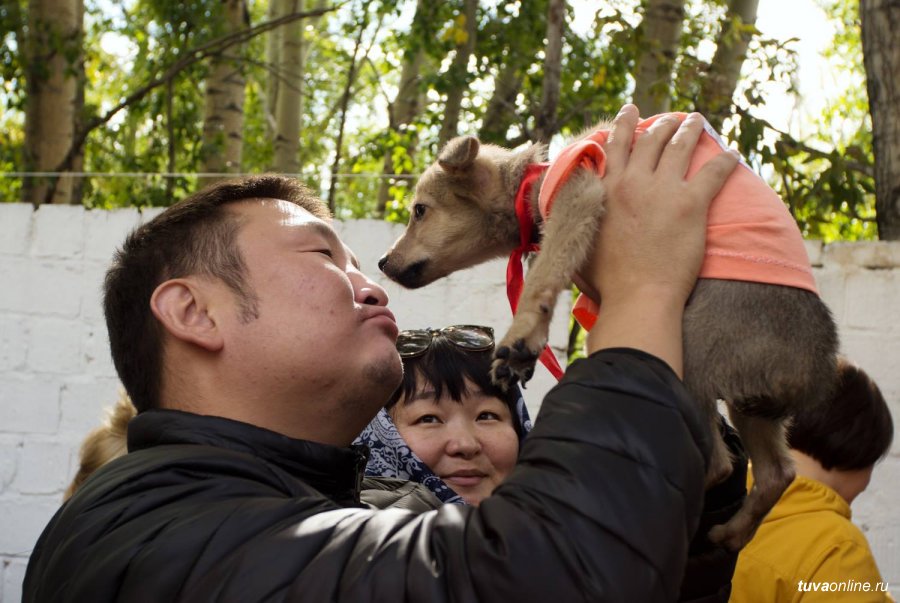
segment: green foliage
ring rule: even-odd
[[[856,81],[857,85],[845,86],[825,107],[812,136],[807,140],[799,141],[753,116],[753,106],[766,102],[754,86],[747,86],[737,111],[738,117],[730,134],[736,140],[741,151],[754,162],[762,174],[770,174],[771,183],[787,204],[805,237],[830,241],[841,240],[876,239],[872,143],[858,23],[858,3],[850,0],[820,0],[836,28],[834,42],[825,56],[835,79]],[[790,42],[763,41],[751,55],[757,68],[754,73],[768,73],[770,79],[794,85],[789,79],[796,69],[796,61],[791,61]]]
[[[98,177],[87,179],[83,203],[89,207],[147,206],[168,205],[196,189],[196,176],[157,176],[152,174],[185,173],[197,172],[201,148],[203,92],[196,84],[206,76],[207,65],[199,64],[180,73],[170,86],[158,87],[140,101],[131,105],[109,124],[93,132],[85,146],[85,171],[108,174],[125,173],[143,174],[135,177]],[[109,14],[108,5],[88,4],[86,24],[86,112],[88,117],[95,117],[136,89],[159,76],[164,66],[172,64],[184,51],[208,41],[221,33],[221,3],[217,0],[137,0],[121,5],[119,14]],[[116,51],[112,53],[104,51],[104,40]],[[173,152],[174,163],[170,165],[169,152]]]
[[[435,3],[412,0],[343,0],[336,10],[304,26],[307,45],[299,176],[322,195],[326,194],[340,121],[339,104],[364,6],[369,12],[362,45],[370,50],[359,66],[351,95],[336,192],[338,217],[364,217],[377,215],[376,200],[381,177],[389,178],[389,200],[383,218],[404,223],[414,175],[421,172],[437,155],[437,135],[444,117],[443,99],[450,90],[465,88],[459,127],[462,133],[480,133],[484,140],[510,146],[528,141],[540,107],[548,0],[495,0],[478,4],[476,45],[466,73],[449,71],[456,48],[466,34],[462,0]],[[754,38],[735,100],[735,118],[726,121],[725,133],[782,195],[806,235],[830,240],[874,237],[872,155],[858,28],[857,3],[851,0],[820,0],[838,27],[828,59],[833,69],[857,81],[826,107],[814,135],[800,142],[754,117],[754,108],[767,102],[761,84],[774,81],[792,92],[796,65],[791,43]],[[96,177],[86,180],[84,204],[95,207],[169,204],[196,189],[204,108],[203,85],[209,62],[203,61],[181,72],[169,86],[160,86],[89,135],[84,151],[84,170],[111,174],[176,172],[174,176]],[[96,117],[159,75],[187,52],[223,34],[222,0],[87,0],[84,45],[86,76],[84,119]],[[639,0],[609,0],[577,15],[569,5],[556,129],[563,136],[572,135],[614,112],[631,97],[632,71],[642,42],[636,32],[642,15]],[[0,8],[0,169],[12,173],[22,166],[25,89],[17,36],[21,29],[25,0],[8,0]],[[673,109],[691,111],[705,77],[710,45],[724,25],[725,0],[689,0],[680,50],[675,63]],[[267,78],[277,77],[278,66],[265,64],[265,35],[252,39],[244,49],[246,84],[243,172],[267,171],[273,159],[265,96]],[[395,130],[388,126],[388,108],[396,95],[403,63],[421,50],[425,54],[416,88],[424,102],[411,124]],[[500,114],[484,119],[497,80],[504,72],[520,83]],[[0,199],[17,200],[20,179],[0,178]],[[252,25],[266,20],[267,0],[248,2]],[[392,157],[394,174],[380,175],[385,155]],[[417,7],[428,11],[427,18],[412,21]],[[307,0],[304,7],[332,4]]]
[[[17,34],[23,26],[23,18],[25,7],[25,0],[6,0],[0,4],[0,172],[15,172],[21,170],[23,165],[24,125],[23,111],[25,98],[24,69],[18,49],[20,44]],[[22,183],[18,178],[0,178],[0,202],[19,200]]]

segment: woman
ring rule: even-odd
[[[408,330],[400,333],[396,344],[404,365],[403,383],[356,442],[368,446],[371,452],[366,474],[370,476],[391,477],[418,482],[428,488],[441,502],[478,505],[506,476],[514,466],[520,443],[531,427],[523,399],[517,387],[504,391],[492,383],[489,373],[494,344],[493,331],[489,326],[458,325],[439,329]]]

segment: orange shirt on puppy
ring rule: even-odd
[[[710,206],[708,220],[706,257],[699,273],[700,278],[748,281],[796,287],[818,293],[801,234],[794,220],[777,194],[743,162],[729,178]],[[561,185],[576,167],[582,166],[594,169],[602,176],[605,171],[606,156],[602,147],[609,134],[609,130],[599,130],[566,147],[550,166],[540,191],[540,212],[546,220]],[[705,163],[727,148],[709,124],[705,122],[705,130],[701,135],[686,177],[690,178],[700,170]],[[599,309],[594,302],[582,295],[572,313],[587,330],[593,326]],[[661,115],[642,120],[635,132],[635,139],[648,129]],[[688,115],[674,113],[681,121]]]

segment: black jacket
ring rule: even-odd
[[[575,363],[547,396],[513,473],[477,508],[448,504],[435,511],[371,510],[358,499],[365,452],[302,441],[226,419],[169,411],[142,412],[129,426],[129,454],[102,468],[59,510],[41,536],[29,562],[24,587],[24,601],[258,601],[262,600],[343,601],[513,601],[517,602],[614,601],[631,602],[674,601],[678,595],[691,538],[700,520],[708,436],[699,410],[670,369],[657,359],[634,350],[609,350]]]

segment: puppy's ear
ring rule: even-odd
[[[443,148],[440,152],[437,159],[438,164],[445,170],[453,174],[457,174],[469,168],[473,163],[478,154],[480,146],[479,140],[473,136],[462,136],[451,139]]]

